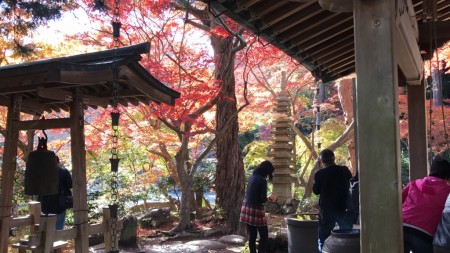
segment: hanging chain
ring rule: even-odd
[[[429,164],[430,166],[433,158],[431,154],[433,153],[432,148],[434,140],[434,137],[432,133],[433,120],[432,115],[433,117],[433,84],[431,83],[430,91],[429,108],[429,112],[428,110],[429,116],[429,120],[428,139],[428,151],[430,155],[428,156]],[[431,76],[432,71],[432,67],[431,60],[430,61],[429,67],[431,80],[432,82],[432,74]]]
[[[434,44],[436,55],[436,63],[438,74],[437,83],[438,81],[438,91],[440,92],[439,96],[440,100],[439,102],[441,107],[441,111],[443,124],[444,135],[446,148],[447,155],[449,154],[450,150],[448,139],[449,138],[447,130],[445,114],[444,110],[443,93],[442,88],[443,90],[443,83],[441,70],[440,66],[439,53],[438,44],[437,46],[436,22],[432,22],[433,26],[432,32],[433,31]],[[437,5],[436,1],[434,2],[433,11],[434,17],[433,21],[437,21]],[[443,67],[445,70],[445,65]],[[431,58],[430,61],[431,63]]]
[[[112,90],[112,102],[113,108],[111,113],[112,129],[112,137],[111,156],[110,160],[112,177],[110,182],[111,192],[111,204],[109,205],[110,211],[111,230],[110,237],[111,246],[110,253],[118,253],[118,235],[119,231],[118,226],[118,218],[119,196],[118,190],[119,186],[118,181],[118,165],[120,160],[118,156],[119,122],[120,113],[118,109],[119,91],[119,74],[120,70],[118,64],[118,59],[117,52],[120,45],[119,36],[120,38],[120,29],[121,25],[120,20],[120,13],[119,8],[120,0],[114,0],[114,13],[112,22],[113,32],[113,42],[114,50],[113,67],[112,71],[113,75],[112,81],[113,85]]]
[[[316,92],[314,104],[315,110],[315,127],[314,131],[317,131],[317,135],[319,133],[321,124],[321,118],[320,106],[322,102],[321,93],[321,89],[322,81],[318,79],[315,80],[316,86]],[[317,148],[320,153],[321,147],[322,149],[321,144],[322,144],[319,138],[319,136],[316,136],[317,142]]]

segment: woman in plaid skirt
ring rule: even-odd
[[[256,240],[258,231],[260,237],[258,249],[258,253],[263,253],[266,251],[266,247],[268,236],[268,232],[267,221],[265,217],[264,207],[263,205],[267,200],[272,201],[276,199],[276,196],[272,195],[267,198],[267,178],[271,181],[273,177],[274,167],[270,161],[264,161],[255,169],[249,180],[243,204],[241,210],[240,221],[247,224],[247,230],[249,238],[249,243],[250,253],[256,253]]]

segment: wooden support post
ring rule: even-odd
[[[74,224],[77,230],[77,236],[75,239],[75,252],[88,252],[89,247],[88,242],[88,230],[89,226],[88,219],[87,194],[86,185],[86,156],[84,130],[84,115],[82,99],[82,95],[80,89],[76,87],[75,97],[70,109],[71,127],[71,144],[72,166],[73,190],[73,199],[74,205],[73,209],[74,215]]]
[[[14,176],[16,169],[16,161],[19,132],[12,128],[13,123],[20,120],[20,113],[22,97],[14,95],[8,108],[6,127],[6,134],[4,143],[4,147],[2,169],[0,203],[0,215],[1,219],[0,226],[0,252],[7,252],[9,232],[12,220],[12,206],[13,188]]]
[[[39,227],[40,237],[40,244],[37,250],[37,252],[48,253],[52,253],[53,251],[53,243],[55,239],[56,225],[56,220],[57,216],[54,214],[50,214],[46,215],[42,215],[41,218],[41,223]]]
[[[107,224],[106,229],[104,232],[104,238],[105,252],[109,252],[111,249],[111,218],[110,211],[109,207],[104,207],[103,210],[103,223]]]
[[[409,141],[409,148],[410,164],[409,168],[410,174],[410,180],[413,180],[425,177],[428,173],[428,159],[426,123],[426,107],[425,86],[423,81],[421,85],[407,85],[408,99],[408,119]]]
[[[357,134],[358,130],[358,126],[356,118],[358,108],[357,103],[356,96],[356,79],[354,78],[352,78],[352,87],[353,107],[353,111],[354,129],[353,136],[354,138],[355,152],[354,156],[355,155],[356,164],[355,173],[358,173],[358,178],[359,176],[359,166],[358,168],[359,161],[359,157],[358,153],[359,149],[358,144],[358,136]]]
[[[40,224],[41,208],[41,203],[36,201],[32,201],[28,203],[29,212],[32,221],[30,227],[30,234],[35,234],[37,233],[35,224]]]
[[[398,67],[395,55],[395,12],[396,1],[388,0],[369,1],[365,0],[354,0],[355,53],[357,80],[356,88],[357,112],[357,132],[360,179],[361,231],[361,253],[368,253],[380,252],[387,253],[403,253],[402,221],[401,216],[401,192],[398,111]]]

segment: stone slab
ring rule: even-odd
[[[193,241],[188,242],[184,245],[195,246],[197,246],[208,249],[208,250],[212,250],[225,249],[226,247],[226,245],[220,242],[211,240],[195,240]]]
[[[180,243],[179,244],[165,245],[156,245],[146,246],[143,250],[142,248],[141,252],[146,253],[208,253],[208,249],[204,247],[195,245],[192,245]]]
[[[219,241],[225,244],[237,245],[244,246],[246,241],[244,237],[239,235],[226,235],[219,238]]]

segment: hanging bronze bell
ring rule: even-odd
[[[58,167],[55,152],[44,149],[39,149],[29,153],[28,159],[26,164],[25,177],[25,194],[30,195],[52,195],[58,193]]]

